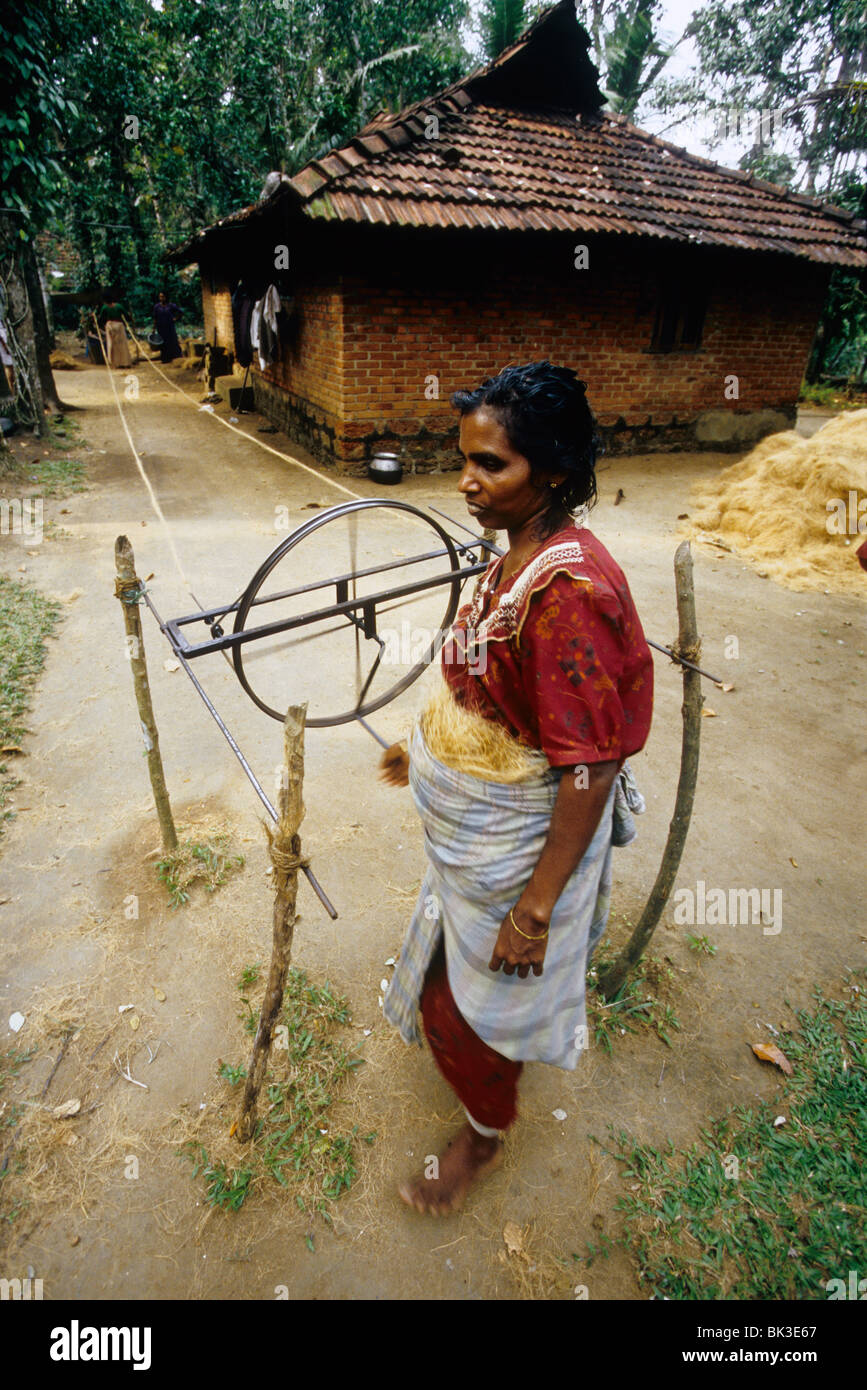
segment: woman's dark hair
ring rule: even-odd
[[[514,449],[527,459],[534,475],[565,474],[565,480],[551,491],[551,500],[541,519],[544,538],[553,533],[567,515],[582,506],[591,507],[597,497],[595,463],[602,449],[594,418],[585,397],[586,385],[571,368],[555,366],[546,360],[525,365],[505,367],[496,377],[487,379],[476,390],[454,392],[450,401],[463,417],[486,405],[496,413]]]

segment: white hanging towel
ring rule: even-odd
[[[250,326],[250,338],[252,349],[258,353],[261,371],[264,370],[267,364],[262,355],[260,347],[262,312],[264,299],[256,302],[251,313]]]

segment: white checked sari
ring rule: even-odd
[[[484,781],[449,768],[432,756],[417,727],[410,748],[410,788],[425,829],[425,847],[429,865],[384,1004],[384,1013],[407,1043],[421,1041],[417,1011],[424,977],[440,938],[444,934],[448,980],[459,1011],[477,1034],[497,1052],[516,1061],[544,1061],[570,1071],[578,1065],[586,1030],[585,979],[588,959],[606,927],[610,902],[613,814],[619,778],[615,779],[592,841],[561,894],[552,917],[542,977],[495,974],[488,966],[502,921],[525,887],[544,847],[559,786],[562,770],[546,768],[527,780],[511,784]],[[618,835],[618,844],[634,837],[634,829]]]

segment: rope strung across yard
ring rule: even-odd
[[[134,644],[130,655],[135,679],[137,670],[136,697],[139,702],[143,729],[147,734],[149,770],[165,846],[169,851],[177,847],[177,838],[168,798],[158,745],[158,736],[151,706],[144,658],[138,605],[143,598],[162,630],[163,625],[148,595],[146,586],[133,572],[129,574],[118,573],[115,580],[115,594],[125,607],[125,624]],[[180,655],[181,664],[236,755],[252,785],[274,821],[279,818],[235,740],[217,713],[216,709],[184,658]],[[158,504],[131,437],[114,384],[103,343],[103,350],[115,400],[131,448],[167,537],[181,577],[198,607],[202,606],[186,580],[175,550],[167,522]],[[301,869],[331,918],[336,919],[337,913],[312,871],[309,860],[298,855],[284,854],[286,872],[291,873]],[[121,537],[116,544],[116,556],[128,571],[133,565],[131,548],[126,537]],[[94,315],[94,321],[102,344],[102,338]],[[224,658],[230,662],[229,653],[223,651]]]
[[[364,502],[368,499],[291,455],[264,443],[245,431],[239,429],[212,411],[206,413],[233,432],[278,458],[308,473],[356,501]],[[125,316],[123,321],[135,344],[140,356],[152,366],[159,376],[164,381],[201,412],[201,408],[192,396],[175,383],[144,351],[143,346]],[[356,692],[360,709],[363,698],[360,677],[359,631],[356,626]],[[350,525],[350,541],[351,569],[355,570],[357,539],[357,532],[353,515]],[[367,732],[384,748],[392,747],[363,720],[358,719]],[[416,525],[425,524],[410,515],[404,515],[402,519]],[[188,585],[189,591],[198,607],[204,611],[204,607]],[[221,653],[229,665],[233,664],[226,650]],[[395,516],[386,512],[385,520],[398,521]],[[355,578],[352,579],[352,593],[355,598]]]
[[[364,500],[361,494],[356,493],[325,474],[321,473],[293,456],[280,451],[238,428],[212,411],[207,411],[209,415],[231,431],[277,457],[302,469],[323,482],[356,500]],[[200,405],[193,397],[176,383],[142,350],[142,346],[133,329],[124,318],[124,322],[144,360],[150,364],[162,379],[200,411]]]
[[[264,443],[245,431],[239,429],[212,411],[208,413],[211,417],[238,435],[284,461],[304,470],[313,476],[356,500],[365,500],[363,496],[351,490],[325,474],[317,471],[293,456]],[[647,639],[650,646],[669,656],[673,662],[691,670],[695,670],[718,686],[723,684],[721,679],[695,665],[692,659],[695,653],[684,654],[676,646],[670,647]],[[200,409],[195,399],[174,382],[162,370],[144,351],[141,343],[128,321],[124,318],[124,322],[142,358],[150,364],[162,379],[192,405]],[[135,456],[138,467],[147,484],[159,516],[168,533],[167,525],[146,476],[142,465],[133,445],[117,395],[113,379],[109,376],[122,421]],[[185,584],[200,609],[204,607],[195,596],[181,569],[173,545],[170,540],[172,551]],[[460,523],[455,523],[463,530],[469,530]],[[437,508],[431,507],[431,510],[437,512]],[[453,522],[454,518],[447,518]],[[373,735],[381,742],[377,735]]]
[[[114,399],[124,431],[141,477],[145,485],[151,505],[162,527],[177,571],[185,588],[198,603],[180,561],[169,526],[134,442],[126,419],[108,359],[106,344],[94,313],[93,319],[102,350],[105,364]]]
[[[144,350],[140,341],[125,317],[124,322],[141,356],[172,389],[176,391],[200,413],[204,413],[237,435],[285,462],[305,471],[318,480],[343,493],[354,500],[365,501],[365,497],[333,479],[326,473],[318,471],[294,456],[265,443],[246,431],[240,429],[213,411],[203,412],[199,402],[170,378]],[[407,523],[417,525],[423,524],[410,516],[401,518],[401,524]],[[398,521],[396,517],[385,512],[382,519],[393,522]]]
[[[102,336],[96,315],[91,314],[103,353],[104,362],[109,378],[118,412],[139,471],[145,483],[152,506],[164,530],[177,570],[185,587],[200,610],[204,611],[204,607],[193,590],[182,568],[168,522],[162,510],[155,492],[133,442],[120,402],[108,358],[105,341]],[[143,583],[134,597],[124,597],[116,590],[116,596],[123,599],[124,603],[137,603],[146,593]],[[230,666],[231,660],[227,652],[221,654]]]

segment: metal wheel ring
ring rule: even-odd
[[[243,632],[247,617],[262,585],[279,562],[299,543],[324,525],[358,511],[383,507],[415,515],[433,530],[446,547],[451,572],[455,575],[449,586],[449,601],[439,630],[423,656],[404,676],[385,692],[356,709],[336,716],[307,719],[307,728],[332,727],[354,721],[359,715],[363,717],[383,707],[405,691],[422,673],[434,658],[456,614],[463,582],[457,572],[461,567],[453,540],[438,522],[410,504],[388,499],[371,498],[339,504],[302,524],[275,548],[254,574],[241,599],[236,613],[233,632]],[[286,714],[270,706],[258,696],[249,683],[243,664],[243,646],[239,644],[232,648],[232,661],[240,683],[248,695],[261,710],[281,724]]]

